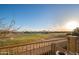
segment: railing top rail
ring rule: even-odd
[[[64,42],[68,41],[66,40],[59,41],[61,40],[57,41],[52,42],[55,43],[53,44]]]

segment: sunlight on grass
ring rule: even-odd
[[[11,40],[11,39],[0,40],[0,46],[6,46],[10,45],[21,44],[33,42],[33,41],[38,40],[45,38],[46,38],[50,35],[46,34],[23,34],[25,35],[20,35],[15,37],[15,38]]]

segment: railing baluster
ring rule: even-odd
[[[30,56],[31,54],[31,45],[28,46],[30,46],[30,51],[29,49],[30,52]]]
[[[1,48],[0,50],[0,56],[1,54]]]
[[[27,44],[25,47],[26,51],[26,56],[27,54]]]
[[[19,47],[16,47],[17,51],[16,51],[18,55],[19,53],[18,54]]]
[[[48,51],[48,55],[50,55],[50,45],[48,45],[49,42],[47,42],[47,47]]]
[[[46,49],[47,51],[46,47],[47,49],[46,43],[45,41],[44,46],[45,44],[44,52],[45,50],[45,56],[47,54]]]

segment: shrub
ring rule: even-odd
[[[73,30],[72,35],[79,36],[79,27],[77,27],[77,28]]]

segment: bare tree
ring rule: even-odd
[[[2,20],[5,18],[1,19],[0,20],[0,38],[2,39],[3,38],[12,37],[12,35],[10,34],[12,34],[16,31],[22,27],[15,28],[17,29],[13,28],[15,24],[15,20],[14,19],[12,20],[11,21],[9,25],[5,24],[3,24]]]

